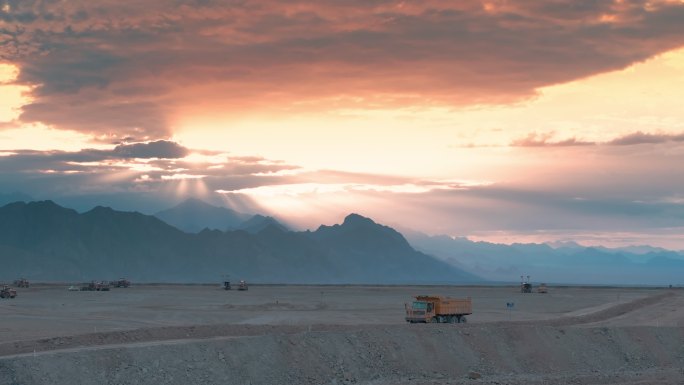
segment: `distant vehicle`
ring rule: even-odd
[[[26,279],[25,278],[21,278],[21,279],[14,281],[15,286],[16,286],[20,288],[29,288],[29,281]]]
[[[3,285],[3,286],[0,290],[0,298],[9,298],[13,299],[17,296],[17,292],[15,289],[11,288],[7,285]]]
[[[521,280],[520,289],[521,293],[532,293],[532,285],[530,282],[530,277],[531,276],[527,275],[527,280],[524,280],[524,278],[521,274]]]
[[[406,315],[405,320],[410,323],[467,323],[466,315],[472,314],[472,301],[470,297],[464,298],[452,298],[437,296],[416,296],[412,304],[405,304]]]
[[[230,281],[224,281],[223,284],[223,289],[226,290],[231,290],[231,286]]]
[[[80,290],[83,291],[109,291],[110,287],[108,283],[104,281],[97,282],[95,281],[91,281],[90,283],[86,283],[81,286]]]
[[[521,284],[521,293],[532,293],[532,284],[526,282]]]
[[[538,286],[537,291],[539,293],[544,294],[548,293],[548,289],[546,284],[544,283],[542,283]]]
[[[120,278],[119,280],[115,281],[112,282],[112,286],[118,288],[127,288],[130,286],[131,282],[128,280],[124,278]]]
[[[81,289],[79,287],[72,285],[67,288],[68,291],[80,291]]]
[[[238,290],[240,291],[244,291],[248,290],[248,286],[246,281],[244,280],[240,280],[238,286]]]

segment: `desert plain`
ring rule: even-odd
[[[0,300],[0,384],[13,384],[445,384],[684,384],[684,290],[679,288],[550,286],[548,294],[520,293],[517,286],[329,286],[251,285],[248,291],[223,290],[217,285],[135,285],[106,292],[67,291],[68,284],[35,285],[19,290],[17,298]],[[473,313],[466,324],[407,324],[404,320],[404,304],[419,294],[473,298]]]

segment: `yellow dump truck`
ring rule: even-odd
[[[466,315],[472,314],[472,301],[470,297],[464,298],[452,298],[437,296],[416,296],[414,301],[410,304],[405,304],[406,314],[405,320],[410,323],[463,323],[467,322]]]

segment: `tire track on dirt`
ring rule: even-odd
[[[670,291],[665,292],[642,298],[637,299],[632,301],[616,305],[609,308],[580,316],[566,317],[538,322],[534,322],[548,326],[568,326],[584,324],[604,321],[621,316],[648,306],[652,306],[658,304],[666,299],[678,295],[674,292]]]

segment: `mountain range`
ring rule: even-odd
[[[216,282],[226,277],[260,282],[285,283],[463,283],[482,281],[476,275],[465,272],[447,263],[413,249],[400,233],[357,214],[348,215],[342,224],[320,227],[315,231],[291,232],[270,217],[251,217],[238,224],[248,227],[243,230],[213,230],[201,222],[202,230],[197,233],[184,232],[156,217],[134,212],[123,212],[100,206],[84,213],[60,206],[51,201],[36,202],[16,202],[0,207],[0,261],[3,265],[0,279],[11,280],[21,276],[38,281],[77,281],[114,279],[123,276],[138,282]],[[200,218],[215,220],[217,225],[224,226],[227,222],[208,216]]]
[[[682,285],[684,278],[684,253],[648,246],[633,246],[618,248],[586,247],[574,242],[555,242],[547,244],[500,244],[472,241],[463,237],[431,236],[408,229],[399,232],[356,214],[349,215],[342,224],[320,227],[315,231],[295,232],[270,216],[247,214],[209,204],[197,199],[190,199],[152,216],[97,207],[82,214],[49,201],[27,203],[17,202],[0,208],[0,260],[3,264],[0,279],[10,280],[22,275],[41,280],[84,280],[119,276],[126,276],[139,281],[194,282],[216,281],[222,275],[253,279],[264,282],[303,283],[466,283],[487,281],[514,282],[527,275],[537,282],[580,284],[615,284]],[[6,194],[3,198],[32,199],[21,194]]]
[[[669,285],[684,285],[684,253],[645,246],[612,249],[603,247],[586,247],[573,242],[549,244],[515,244],[509,245],[484,242],[475,242],[463,237],[452,237],[444,235],[431,236],[415,231],[403,230],[402,232],[415,249],[436,257],[458,268],[492,281],[512,282],[529,275],[534,282],[568,283],[572,284]]]

